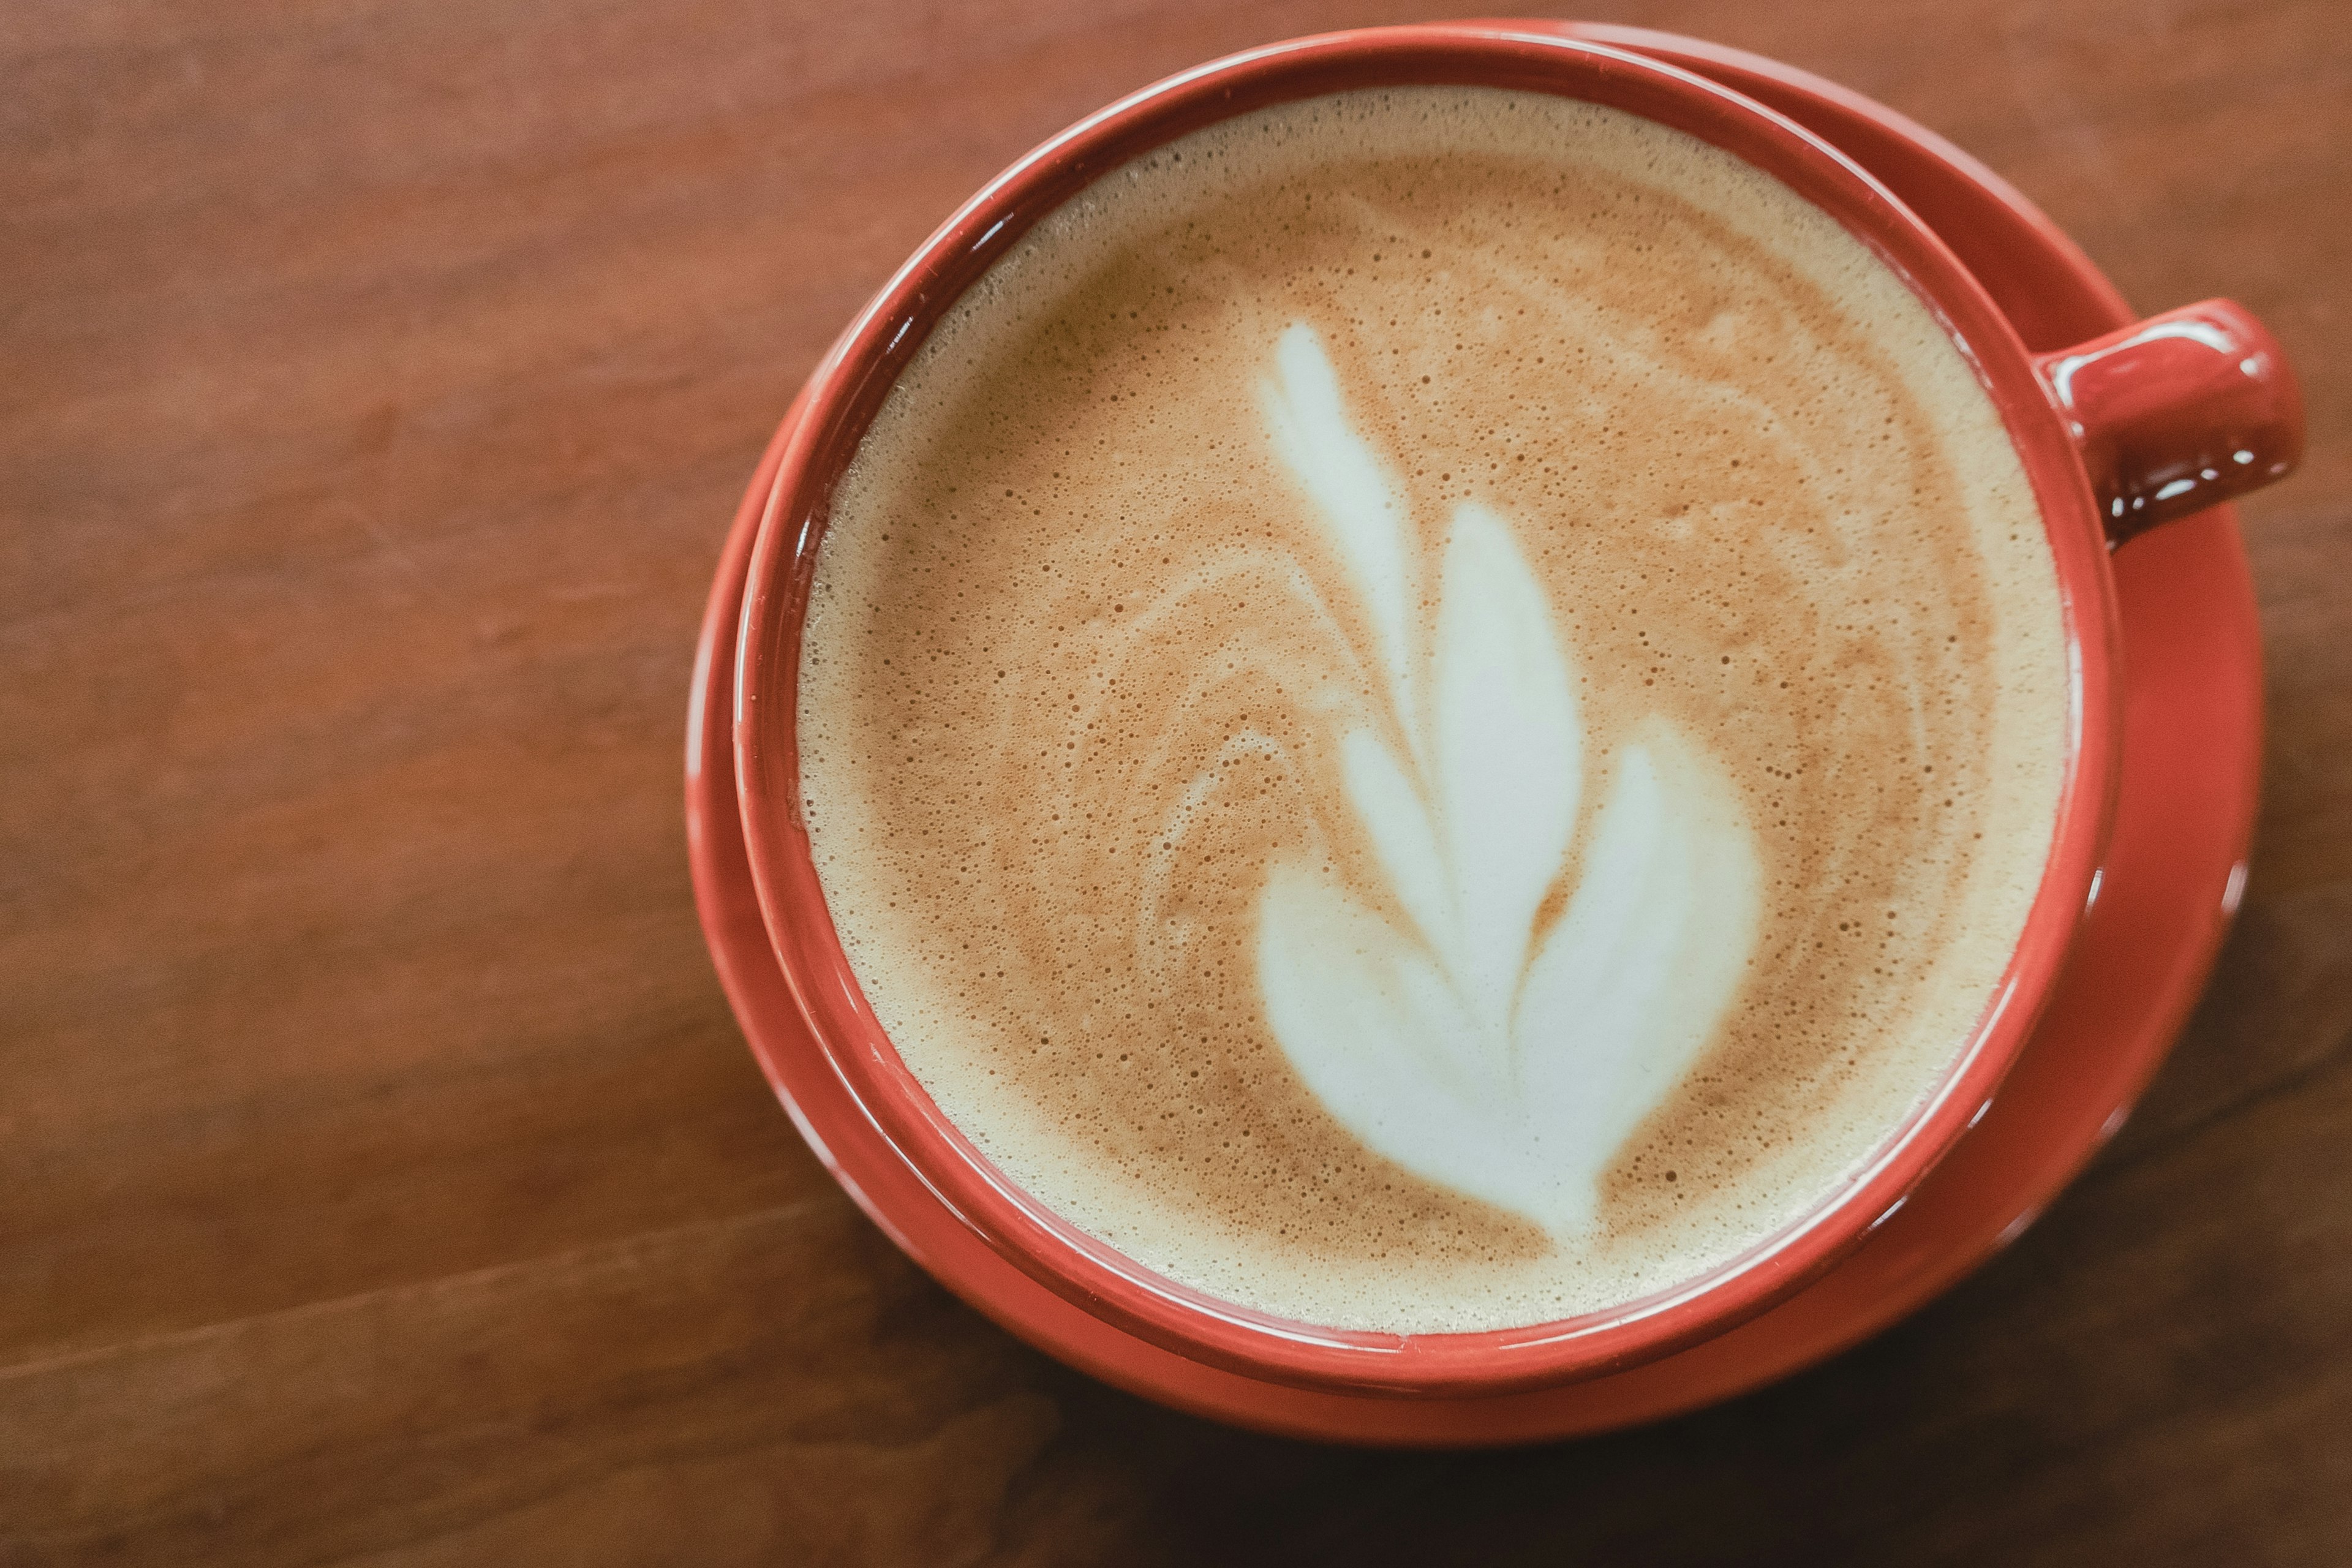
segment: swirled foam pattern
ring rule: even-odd
[[[993,1162],[1063,1216],[1171,1278],[1249,1307],[1318,1323],[1415,1332],[1525,1325],[1634,1299],[1703,1273],[1803,1214],[1851,1176],[1950,1068],[1990,999],[2045,864],[2065,755],[2069,676],[2054,574],[2029,486],[1968,363],[1901,281],[1829,219],[1767,175],[1677,132],[1580,102],[1488,89],[1414,89],[1331,97],[1229,121],[1108,174],[1031,234],[948,314],[892,394],[835,497],[804,630],[799,715],[804,811],[827,901],[869,1003],[919,1081]]]

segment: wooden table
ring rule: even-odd
[[[1958,140],[2022,185],[2147,309],[2226,292],[2266,316],[2303,368],[2313,416],[2305,471],[2244,509],[2270,657],[2268,787],[2250,898],[2206,1005],[2130,1128],[2026,1239],[1920,1317],[1831,1365],[1722,1409],[1618,1437],[1489,1457],[1364,1455],[1237,1435],[1118,1395],[1025,1350],[938,1290],[858,1216],[797,1140],[753,1069],[703,954],[684,866],[678,773],[690,643],[723,527],[772,424],[835,330],[939,218],[1011,157],[1083,111],[1176,68],[1268,38],[1418,14],[1398,0],[783,5],[751,0],[320,0],[298,5],[17,0],[0,8],[0,1563],[1303,1562],[2248,1563],[2352,1562],[2352,38],[2341,4],[1653,4],[1612,16],[1767,51],[1850,83]]]

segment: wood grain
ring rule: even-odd
[[[789,395],[850,310],[963,195],[1051,130],[1153,77],[1251,42],[1421,14],[1400,4],[667,4],[15,0],[0,20],[0,1563],[1418,1562],[2339,1563],[2352,1559],[2352,34],[2330,0],[1635,5],[1608,15],[1769,52],[1853,85],[1944,132],[2024,186],[2147,308],[2230,293],[2268,319],[2303,370],[2313,418],[2306,471],[2245,509],[2271,667],[2267,791],[2250,899],[2207,1002],[2132,1126],[2021,1245],[1911,1323],[1787,1385],[1647,1432],[1495,1457],[1361,1455],[1236,1435],[1118,1396],[1019,1347],[931,1287],[848,1208],[766,1095],[714,984],[692,917],[677,798],[693,626],[733,500]]]

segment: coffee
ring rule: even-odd
[[[2068,666],[2053,568],[2030,489],[1988,398],[1929,312],[1863,246],[1777,181],[1678,132],[1568,99],[1453,87],[1350,93],[1229,120],[1108,174],[1039,226],[948,313],[895,387],[834,497],[803,632],[799,713],[804,814],[827,903],[868,1001],[908,1068],[962,1131],[1031,1195],[1145,1265],[1226,1300],[1307,1322],[1402,1331],[1478,1330],[1543,1321],[1632,1300],[1704,1273],[1820,1204],[1906,1120],[1972,1035],[2015,943],[2048,853],[2068,741]]]

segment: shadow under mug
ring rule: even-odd
[[[2107,552],[2135,532],[2284,476],[2301,455],[2300,395],[2273,339],[2238,306],[2209,300],[2054,354],[2032,355],[1979,283],[1920,220],[1846,156],[1779,113],[1697,75],[1610,47],[1475,23],[1336,33],[1255,49],[1168,79],[1081,121],[1009,168],[936,232],[858,317],[814,373],[781,462],[750,565],[737,648],[733,743],[746,849],[769,938],[811,1039],[859,1114],[948,1213],[1030,1278],[1118,1330],[1200,1363],[1292,1387],[1444,1397],[1499,1394],[1598,1375],[1671,1352],[1749,1319],[1821,1274],[1892,1213],[1987,1105],[2047,999],[2095,888],[2109,826],[2118,753],[2116,608]],[[1330,1329],[1261,1314],[1159,1276],[1060,1218],[995,1168],[933,1103],[891,1047],[852,974],[824,900],[802,821],[795,722],[801,632],[832,491],[895,381],[942,313],[1039,219],[1110,168],[1214,121],[1285,101],[1400,85],[1476,85],[1559,95],[1612,107],[1694,135],[1772,175],[1839,221],[1903,278],[1947,330],[1990,394],[2037,497],[2059,579],[2073,695],[2068,755],[2051,855],[2016,948],[1977,1027],[1927,1097],[1835,1191],[1790,1224],[1713,1270],[1653,1296],[1559,1321],[1478,1333],[1401,1334]]]

